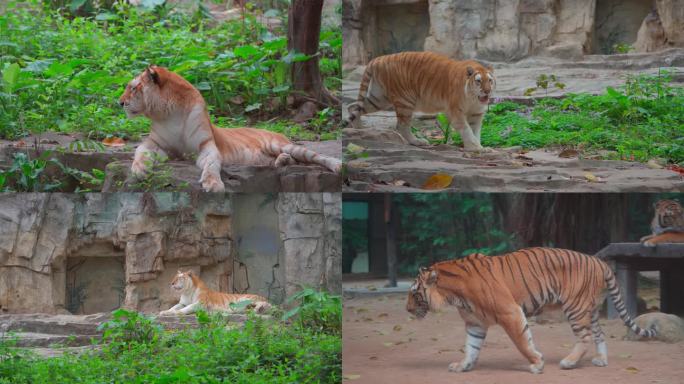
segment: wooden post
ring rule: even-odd
[[[680,268],[672,268],[660,271],[660,311],[666,313],[681,315],[684,314],[684,280],[682,280],[682,276],[684,276],[684,269]]]
[[[388,287],[397,287],[397,277],[396,254],[396,235],[394,221],[395,223],[392,207],[392,194],[388,193],[384,195],[384,219],[386,234],[386,243],[388,275]]]
[[[616,278],[628,313],[633,319],[636,315],[637,311],[637,271],[631,267],[628,263],[618,260],[616,263]],[[613,319],[619,317],[619,316],[611,299],[608,299],[608,318]]]

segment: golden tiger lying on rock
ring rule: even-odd
[[[251,301],[247,308],[253,308],[256,313],[263,313],[271,308],[271,304],[263,296],[252,294],[231,294],[210,290],[200,278],[191,271],[183,272],[179,270],[172,281],[171,286],[173,289],[181,294],[179,303],[167,310],[160,312],[160,315],[190,314],[202,309],[209,311],[218,311],[233,312],[230,306],[231,303],[239,303],[247,300]]]
[[[283,135],[260,129],[250,128],[220,129],[211,124],[204,99],[198,90],[182,77],[162,67],[150,66],[129,82],[119,102],[130,119],[142,115],[152,119],[151,134],[137,147],[131,169],[134,176],[141,177],[146,173],[145,163],[151,159],[151,154],[180,157],[197,155],[196,165],[202,169],[200,182],[204,190],[210,192],[223,192],[225,188],[220,175],[222,165],[240,164],[245,165],[272,165],[278,167],[298,162],[319,164],[339,174],[341,166],[341,160],[319,154],[291,142]]]
[[[658,244],[663,243],[684,243],[684,210],[681,205],[677,200],[660,200],[655,205],[655,214],[651,224],[652,234],[641,238],[640,240],[646,247],[654,247]]]
[[[570,250],[547,248],[529,248],[498,256],[489,257],[482,254],[473,254],[461,259],[439,262],[428,268],[421,268],[418,276],[410,289],[406,309],[418,318],[423,318],[428,312],[437,310],[447,305],[455,305],[466,324],[465,358],[460,362],[449,364],[449,370],[459,372],[468,371],[474,368],[489,327],[496,324],[502,326],[517,348],[532,363],[529,367],[532,373],[542,373],[544,365],[543,356],[535,347],[526,317],[539,312],[545,304],[560,304],[578,340],[569,355],[560,362],[561,369],[575,368],[593,340],[596,346],[596,354],[592,361],[595,366],[607,366],[607,348],[599,322],[599,310],[603,300],[602,291],[606,288],[622,320],[639,336],[652,337],[656,335],[656,329],[643,330],[637,326],[627,312],[613,273],[607,264],[597,258]]]

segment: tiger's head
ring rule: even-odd
[[[655,203],[656,219],[657,217],[659,226],[663,228],[678,227],[682,226],[681,218],[684,213],[684,211],[680,203],[676,200],[664,199],[666,200],[660,200]]]
[[[411,286],[408,295],[406,310],[419,319],[423,319],[431,308],[430,303],[431,289],[435,285],[437,278],[437,272],[431,268],[420,267],[419,273],[414,282]]]
[[[192,278],[194,274],[192,271],[185,272],[178,270],[171,283],[172,289],[179,292],[185,292],[191,290],[195,288],[194,282]]]
[[[119,103],[124,109],[129,119],[142,115],[154,120],[165,118],[178,109],[190,109],[196,106],[204,107],[204,100],[198,90],[192,86],[189,82],[179,75],[163,67],[151,65],[128,83],[123,94],[119,99]]]
[[[496,80],[493,73],[493,69],[491,66],[486,67],[478,63],[471,63],[466,68],[466,73],[468,77],[466,83],[466,95],[478,99],[479,103],[487,105],[495,87]]]

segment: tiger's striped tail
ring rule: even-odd
[[[267,148],[272,156],[278,157],[282,154],[290,155],[289,156],[298,162],[304,163],[317,164],[321,165],[339,175],[342,164],[341,160],[331,157],[323,155],[308,149],[301,145],[291,144],[282,145],[272,142]]]
[[[366,67],[360,84],[358,96],[356,102],[352,103],[348,106],[349,117],[349,121],[354,128],[361,128],[360,117],[364,114],[375,111],[374,110],[368,111],[365,106],[366,104],[366,97],[372,76],[372,67],[373,62],[371,61]]]
[[[609,294],[621,319],[622,319],[626,326],[639,336],[651,338],[655,336],[657,332],[655,328],[645,329],[638,327],[630,316],[627,311],[614,274],[610,268],[607,268],[604,276]]]

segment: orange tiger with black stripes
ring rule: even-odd
[[[684,210],[681,204],[676,200],[665,199],[658,201],[655,205],[655,214],[651,224],[652,234],[641,238],[640,240],[646,247],[654,247],[658,244],[663,243],[684,243]]]
[[[152,120],[150,135],[137,147],[131,169],[132,174],[138,178],[145,175],[147,162],[151,159],[152,152],[162,156],[184,157],[197,155],[196,165],[202,169],[200,182],[204,190],[210,192],[223,192],[225,188],[220,176],[221,166],[230,164],[283,166],[297,162],[319,164],[339,174],[341,166],[341,160],[322,155],[292,143],[283,135],[265,130],[252,128],[219,129],[211,123],[204,100],[199,91],[183,78],[165,68],[151,65],[129,82],[119,102],[130,119],[142,115]]]
[[[545,304],[559,304],[567,317],[578,340],[570,353],[559,363],[562,369],[574,369],[589,347],[592,337],[596,347],[596,354],[592,361],[595,366],[607,366],[607,348],[603,333],[599,325],[599,308],[603,300],[602,292],[606,287],[623,322],[640,336],[653,337],[656,333],[655,329],[644,330],[637,326],[627,312],[613,273],[607,264],[595,257],[569,250],[549,248],[529,248],[498,256],[489,257],[482,254],[473,254],[461,259],[439,262],[428,268],[421,268],[418,276],[410,289],[406,309],[418,318],[422,318],[431,310],[436,310],[447,305],[455,305],[466,324],[465,358],[449,365],[449,370],[459,372],[473,370],[489,327],[496,324],[502,326],[517,348],[532,363],[529,367],[532,373],[542,373],[544,365],[543,355],[535,348],[526,317],[539,312]]]
[[[179,303],[167,310],[160,312],[160,315],[182,315],[194,313],[198,310],[233,312],[230,304],[243,302],[249,300],[250,302],[247,308],[253,309],[256,313],[263,313],[272,307],[265,297],[254,294],[232,294],[211,290],[194,272],[190,271],[185,272],[178,270],[171,283],[172,290],[180,293],[180,298]]]
[[[411,132],[411,119],[414,111],[429,113],[445,112],[453,128],[460,133],[466,151],[489,151],[480,144],[482,121],[495,85],[495,79],[492,66],[486,67],[474,60],[456,61],[434,52],[404,52],[375,58],[367,64],[360,86],[358,100],[348,106],[350,122],[354,128],[361,128],[360,117],[364,114],[394,108],[397,118],[396,130],[409,144],[420,146],[428,145],[427,141],[415,137]]]

